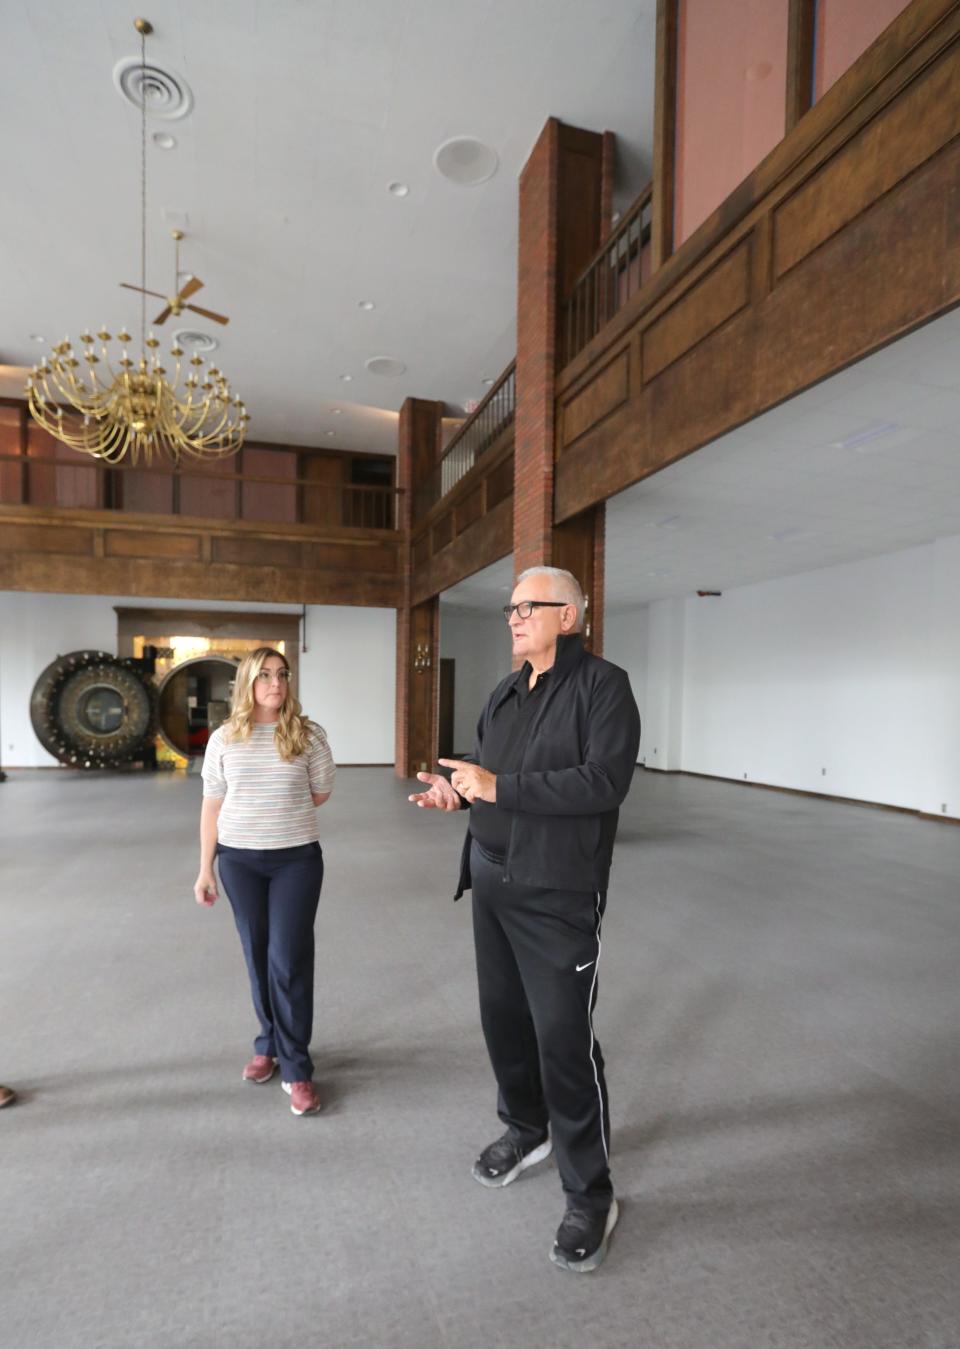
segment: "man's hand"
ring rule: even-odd
[[[440,764],[453,770],[451,783],[455,791],[460,793],[469,801],[481,800],[492,804],[496,804],[496,776],[478,765],[463,761],[439,759]]]
[[[421,772],[416,777],[421,782],[431,784],[429,790],[408,796],[408,800],[422,808],[435,808],[447,811],[454,811],[460,809],[460,800],[447,779],[440,775]]]

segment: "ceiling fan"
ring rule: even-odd
[[[226,325],[229,321],[228,317],[210,310],[188,303],[188,299],[205,285],[199,278],[191,277],[172,297],[165,296],[160,293],[127,283],[119,283],[122,287],[165,300],[165,306],[153,322],[155,326],[161,325],[172,315],[178,316],[186,309],[218,323]],[[175,289],[179,281],[179,244],[184,236],[183,231],[176,229],[170,232],[175,242]]]

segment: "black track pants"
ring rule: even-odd
[[[602,1053],[593,1033],[592,1012],[596,1001],[601,922],[606,894],[550,890],[504,882],[502,868],[485,857],[474,843],[471,856],[474,929],[482,1026],[499,1091],[498,1114],[512,1135],[525,1145],[542,1140],[549,1124],[564,1190],[571,1203],[606,1209],[612,1194],[608,1167],[609,1114]]]

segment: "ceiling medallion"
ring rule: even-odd
[[[95,336],[88,330],[81,335],[81,355],[88,368],[83,373],[69,338],[51,348],[50,354],[34,367],[26,388],[31,415],[49,433],[72,448],[114,464],[128,455],[133,463],[150,461],[159,453],[175,463],[185,454],[201,460],[222,458],[237,452],[243,443],[249,418],[240,397],[232,396],[227,379],[215,365],[206,367],[197,349],[189,359],[189,369],[181,381],[181,367],[185,352],[175,338],[169,353],[176,363],[170,380],[157,353],[160,341],[146,330],[146,295],[165,301],[154,322],[158,326],[187,309],[223,325],[229,318],[188,302],[204,283],[192,276],[180,287],[179,250],[182,231],[172,231],[176,250],[173,295],[146,290],[146,97],[141,100],[141,285],[120,284],[141,294],[140,355],[131,360],[127,349],[133,338],[123,327],[116,337],[123,354],[112,362],[107,344],[115,340],[104,327]],[[140,88],[146,88],[145,37],[154,30],[148,20],[136,19],[134,25],[141,38]],[[93,350],[99,340],[100,356]]]

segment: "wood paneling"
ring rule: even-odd
[[[455,531],[457,536],[480,518],[484,509],[484,490],[483,483],[480,483],[460,501],[455,510]]]
[[[514,457],[511,452],[508,457],[504,459],[490,471],[486,478],[486,507],[488,511],[512,494],[513,490],[514,466]]]
[[[894,104],[855,136],[849,143],[775,211],[775,275],[780,277],[857,216],[960,133],[960,99],[957,92],[960,70],[956,52],[950,51],[908,87]]]
[[[0,506],[0,589],[126,595],[160,595],[191,599],[230,599],[286,603],[349,604],[395,607],[399,601],[399,535],[385,530],[341,530],[319,531],[306,526],[284,525],[282,535],[247,524],[226,525],[221,521],[180,521],[166,529],[157,528],[156,517],[114,516],[105,520],[103,513],[22,506]]]
[[[960,4],[946,0],[915,0],[688,243],[684,244],[557,378],[561,433],[556,444],[555,519],[566,520],[772,407],[960,302]],[[597,376],[617,358],[631,363],[628,399],[569,444],[566,418]]]
[[[512,496],[503,501],[455,539],[439,553],[433,556],[425,566],[415,566],[412,583],[413,599],[415,603],[443,591],[460,581],[512,552]]]
[[[0,553],[21,553],[60,554],[68,556],[93,555],[95,530],[89,529],[66,529],[53,525],[18,523],[0,520]]]
[[[673,306],[642,333],[642,369],[644,381],[650,381],[742,309],[749,301],[750,284],[749,267],[749,242],[744,241],[705,275]]]
[[[199,560],[201,556],[201,542],[199,536],[186,534],[106,529],[103,534],[104,542],[104,555],[108,557],[148,557]]]
[[[620,353],[607,365],[564,407],[561,431],[561,445],[564,450],[625,401],[629,392],[629,366],[628,355],[625,351]]]

